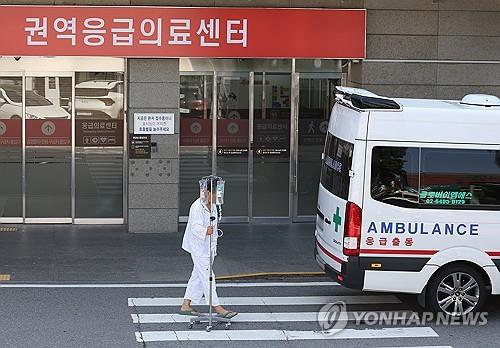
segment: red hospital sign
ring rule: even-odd
[[[267,58],[365,58],[366,10],[308,9],[228,8],[120,7],[40,6],[0,6],[0,24],[9,31],[0,36],[0,56],[105,56],[128,57],[208,57]]]

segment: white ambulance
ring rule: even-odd
[[[500,98],[487,95],[468,95],[460,101],[403,99],[388,99],[360,89],[339,88],[332,112],[322,160],[321,180],[318,201],[315,237],[315,258],[327,274],[344,286],[369,291],[382,291],[419,294],[419,303],[452,316],[460,316],[481,309],[487,294],[500,294]]]

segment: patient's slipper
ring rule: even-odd
[[[181,315],[194,316],[198,316],[199,314],[200,313],[193,309],[189,309],[191,310],[181,310],[177,313]]]
[[[219,317],[225,318],[229,319],[234,317],[239,313],[232,311],[225,311],[223,312],[218,314]]]

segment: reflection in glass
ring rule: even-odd
[[[75,128],[75,218],[123,218],[123,145],[124,102],[123,85],[124,77],[122,72],[80,72],[75,74],[75,111],[76,117]]]
[[[254,156],[253,187],[253,217],[281,217],[289,215],[289,185],[290,129],[290,98],[291,78],[290,74],[255,74],[255,81],[254,142],[253,146]]]
[[[350,143],[332,135],[332,134],[328,132],[324,152],[324,159],[321,168],[321,183],[323,187],[336,196],[348,201],[350,180],[349,170],[351,170],[354,147],[354,144]]]
[[[335,100],[334,91],[334,87],[337,82],[336,80],[324,79],[301,78],[299,84],[299,119],[298,160],[297,189],[298,193],[297,212],[298,216],[308,216],[315,215],[316,211],[318,192],[321,169],[321,155],[324,145],[331,111]]]
[[[218,99],[217,122],[217,174],[226,180],[226,191],[224,210],[224,216],[248,216],[248,169],[249,103],[249,82],[248,75],[243,76],[222,76],[217,78],[217,95]]]
[[[213,84],[213,76],[207,75],[190,75],[188,76],[180,76],[180,97],[179,101],[180,109],[180,200],[179,204],[180,216],[188,216],[190,206],[195,199],[199,196],[199,181],[201,177],[212,174],[212,117],[211,113]]]
[[[420,193],[421,203],[427,206],[481,206],[482,208],[500,206],[500,150],[452,149],[446,149],[428,148],[422,150],[421,187]]]
[[[393,147],[375,147],[372,153],[371,176],[371,196],[376,200],[389,204],[404,207],[417,207],[419,202],[418,194],[419,184],[419,148]]]
[[[21,77],[4,77],[0,76],[0,218],[5,217],[22,217],[22,141],[22,81]]]
[[[96,120],[119,119],[123,119],[124,113],[124,77],[122,72],[80,72],[75,75],[76,80],[75,91],[75,111],[77,119],[92,119]]]
[[[72,142],[71,129],[71,113],[72,77],[26,77],[26,94],[30,96],[31,101],[26,106],[26,218],[71,218],[71,146]]]

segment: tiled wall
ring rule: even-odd
[[[151,154],[152,159],[129,159],[129,213],[128,220],[130,232],[177,232],[178,228],[179,163],[178,153],[179,133],[179,59],[128,59],[129,88],[128,103],[128,115],[130,124],[133,128],[133,112],[171,112],[175,114],[175,135],[153,135],[151,141],[157,143],[157,152]]]

